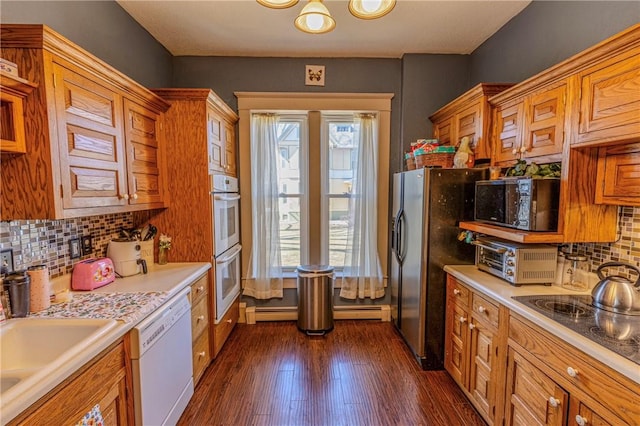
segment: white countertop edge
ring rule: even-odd
[[[119,325],[111,330],[89,348],[71,359],[40,382],[28,392],[6,402],[0,398],[0,425],[5,425],[53,389],[94,358],[129,332],[138,322],[125,323],[118,321]],[[114,283],[92,291],[98,293],[160,291],[168,292],[167,302],[184,288],[205,273],[211,268],[211,263],[202,262],[198,263],[170,263],[166,265],[154,265],[154,269],[145,275],[139,275],[118,279]],[[71,276],[67,275],[56,279],[60,283],[69,285]]]
[[[477,269],[475,265],[445,265],[444,270],[479,292],[488,296],[557,337],[627,377],[640,385],[640,366],[618,354],[600,345],[559,323],[512,299],[512,296],[555,294],[591,294],[587,292],[575,292],[556,286],[531,285],[513,286],[507,282]]]

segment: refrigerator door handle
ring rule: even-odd
[[[404,228],[403,224],[405,220],[405,214],[403,209],[398,213],[396,222],[397,226],[396,239],[396,258],[399,264],[402,265],[406,254],[403,253],[403,238]]]

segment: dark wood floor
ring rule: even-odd
[[[274,322],[251,325],[239,324],[220,353],[207,370],[196,389],[195,394],[180,421],[180,425],[449,425],[486,425],[445,371],[422,371],[391,323],[349,320],[335,322],[335,329],[324,337],[309,337],[298,331],[295,322]]]

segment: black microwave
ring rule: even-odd
[[[477,181],[475,188],[474,220],[529,231],[557,231],[560,182],[558,178],[544,179],[536,179],[528,177]]]

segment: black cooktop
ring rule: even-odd
[[[513,299],[530,307],[549,318],[565,326],[604,347],[619,354],[635,363],[640,365],[640,317],[614,313],[591,306],[592,299],[590,295],[536,295],[534,296],[512,296]]]

